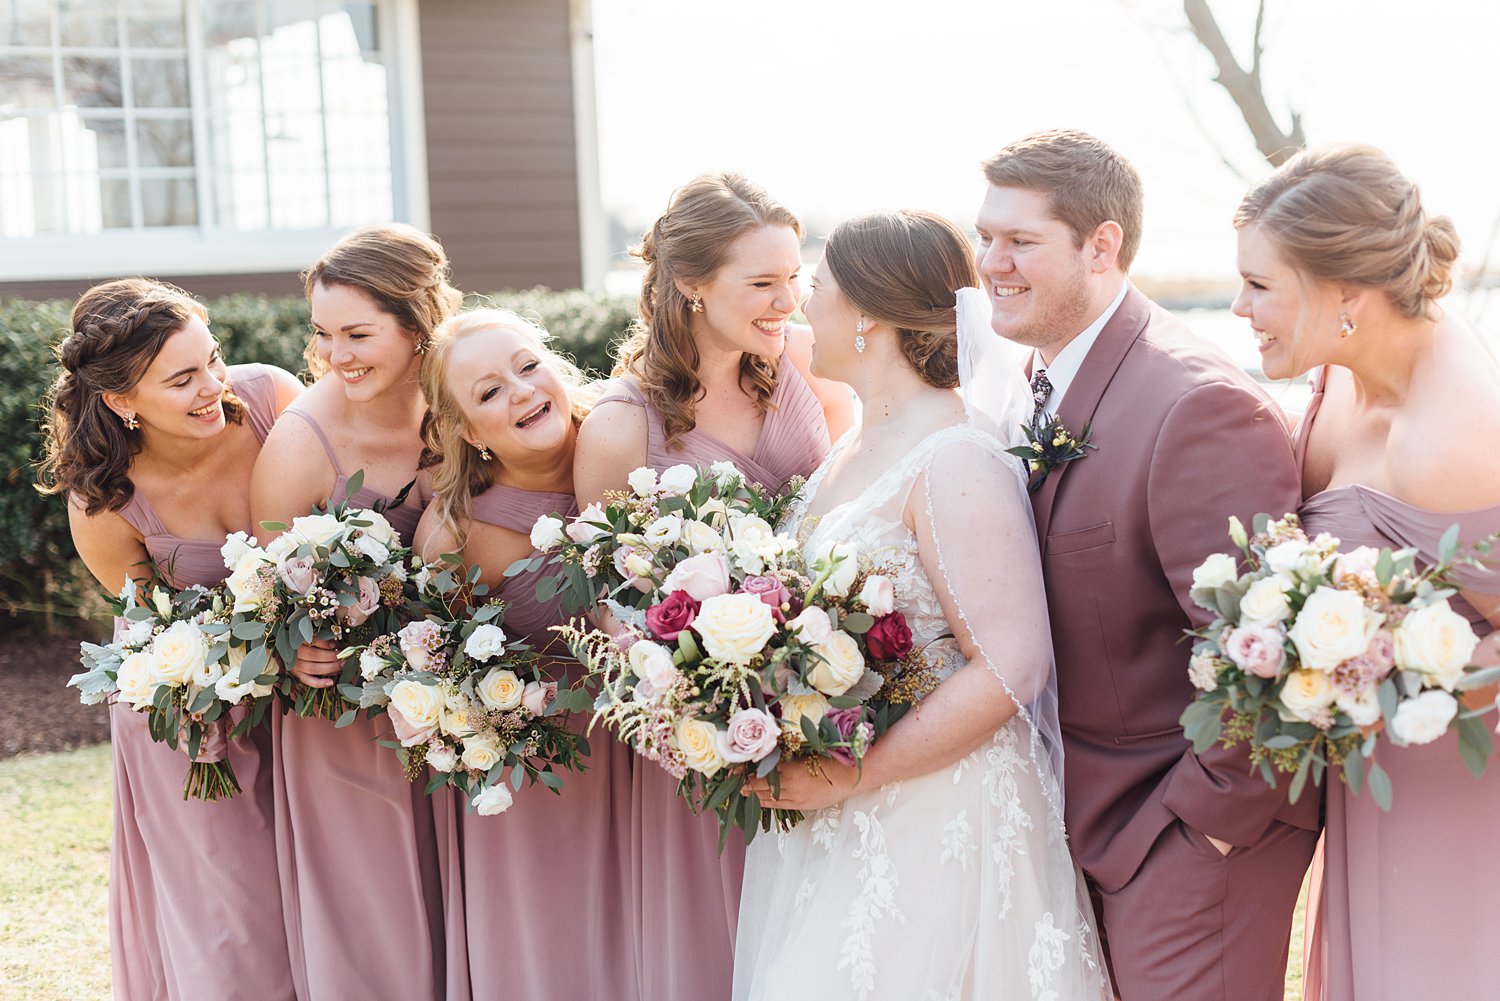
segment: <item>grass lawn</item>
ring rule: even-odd
[[[0,999],[7,1001],[90,1001],[110,998],[110,972],[107,915],[108,852],[111,833],[111,758],[108,744],[78,750],[0,760],[0,882]],[[1298,907],[1286,984],[1288,1001],[1301,999],[1302,904]]]

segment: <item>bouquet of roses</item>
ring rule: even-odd
[[[226,583],[233,597],[235,635],[251,639],[255,649],[274,653],[284,666],[294,665],[301,645],[323,639],[345,648],[399,627],[407,572],[403,563],[410,551],[402,546],[388,521],[378,511],[351,508],[342,502],[328,512],[317,511],[295,519],[290,526],[268,521],[262,527],[283,533],[264,547],[243,532],[230,536],[223,551],[230,574]],[[296,681],[289,672],[282,677],[281,689],[299,715],[338,719],[345,710],[336,686],[314,690]],[[351,495],[358,491],[363,475],[358,472],[349,477],[346,491]],[[350,680],[354,665],[347,658],[339,680]]]
[[[1191,599],[1217,616],[1209,626],[1189,633],[1197,638],[1188,673],[1200,694],[1180,717],[1185,733],[1200,753],[1219,741],[1228,746],[1248,741],[1252,761],[1273,788],[1277,772],[1292,775],[1288,796],[1296,802],[1310,777],[1318,785],[1328,765],[1342,765],[1344,778],[1356,793],[1367,783],[1378,805],[1389,810],[1392,793],[1389,777],[1374,760],[1379,727],[1396,746],[1429,743],[1451,728],[1457,729],[1461,754],[1474,775],[1482,774],[1493,744],[1488,729],[1479,718],[1494,706],[1465,710],[1460,694],[1492,682],[1500,670],[1480,671],[1469,663],[1479,640],[1466,620],[1448,605],[1455,592],[1443,578],[1457,556],[1457,525],[1443,537],[1438,565],[1418,570],[1414,550],[1360,548],[1339,553],[1340,541],[1325,533],[1309,540],[1293,514],[1276,521],[1258,514],[1253,537],[1236,518],[1230,518],[1230,536],[1244,557],[1213,554],[1195,570]]]
[[[228,797],[241,790],[225,752],[224,732],[231,708],[245,707],[228,733],[230,739],[240,737],[264,719],[275,686],[274,668],[251,650],[242,630],[232,624],[230,599],[223,587],[191,586],[177,593],[157,584],[143,597],[132,580],[110,605],[124,625],[113,642],[103,645],[82,643],[81,658],[85,671],[71,678],[69,684],[80,688],[82,702],[93,705],[114,693],[134,710],[148,713],[150,736],[175,748],[183,741],[190,761],[183,796],[212,801]]]
[[[612,537],[642,562],[629,566],[627,583],[645,608],[638,624],[628,625],[624,646],[604,630],[561,629],[573,653],[601,683],[595,713],[623,741],[679,779],[679,792],[695,811],[714,810],[719,819],[721,849],[731,825],[742,829],[747,843],[761,830],[791,828],[802,816],[794,811],[764,811],[757,798],[742,791],[748,775],[771,776],[781,760],[802,759],[812,768],[822,756],[856,766],[870,745],[937,683],[895,604],[892,578],[846,543],[829,545],[805,566],[794,539],[776,534],[753,510],[710,512],[703,475],[684,493],[667,494],[667,526],[652,521],[647,533],[618,532]],[[625,519],[650,496],[638,488],[620,507]]]
[[[603,503],[591,504],[568,522],[554,514],[537,520],[530,539],[540,554],[513,564],[505,575],[539,571],[549,564],[560,567],[556,575],[541,578],[537,586],[538,598],[546,602],[561,592],[565,609],[573,613],[603,604],[624,622],[640,622],[629,610],[647,607],[672,573],[690,574],[711,563],[706,554],[732,552],[738,563],[754,573],[796,547],[794,541],[773,531],[803,483],[797,478],[781,494],[771,494],[748,482],[731,462],[719,462],[700,470],[681,463],[659,474],[649,467],[636,468],[628,478],[630,491],[610,492]]]
[[[425,788],[428,794],[448,784],[465,794],[469,811],[487,815],[505,811],[526,779],[559,792],[564,782],[559,771],[580,769],[588,748],[585,739],[562,724],[561,713],[573,696],[543,676],[540,657],[527,644],[509,639],[504,630],[504,603],[496,599],[476,605],[487,591],[475,566],[466,579],[454,575],[459,557],[445,554],[439,562],[412,575],[416,606],[423,616],[348,652],[357,656],[358,680],[340,686],[343,697],[373,715],[386,712],[399,740],[388,744],[399,752],[408,775],[415,780],[425,764],[436,772]],[[350,709],[340,723],[351,721],[358,710]]]

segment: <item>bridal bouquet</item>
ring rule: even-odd
[[[1460,702],[1461,693],[1493,682],[1500,670],[1480,671],[1469,663],[1479,641],[1466,619],[1451,608],[1444,572],[1457,558],[1457,525],[1443,537],[1438,565],[1418,570],[1414,550],[1360,548],[1340,553],[1340,541],[1325,533],[1309,540],[1293,514],[1276,521],[1259,514],[1251,537],[1237,519],[1230,518],[1230,536],[1244,556],[1212,555],[1194,571],[1193,601],[1217,616],[1209,626],[1189,633],[1197,638],[1188,674],[1200,694],[1180,717],[1186,735],[1201,753],[1220,740],[1228,747],[1245,741],[1263,777],[1274,788],[1278,772],[1292,775],[1288,796],[1295,802],[1310,778],[1318,785],[1328,765],[1342,765],[1344,778],[1356,793],[1367,783],[1378,805],[1389,810],[1392,793],[1389,777],[1373,759],[1380,731],[1396,746],[1429,743],[1453,727],[1465,762],[1476,776],[1483,773],[1492,744],[1488,729],[1479,718],[1493,706],[1467,711]]]
[[[82,702],[93,705],[114,693],[134,710],[148,713],[150,737],[175,748],[182,742],[190,760],[183,796],[212,801],[231,796],[241,790],[227,755],[223,734],[231,708],[245,707],[227,736],[231,739],[242,736],[264,719],[274,689],[275,673],[262,651],[251,650],[241,628],[232,625],[231,601],[223,587],[192,586],[176,592],[157,584],[142,596],[132,580],[110,605],[125,624],[111,644],[81,644],[81,661],[86,670],[70,679],[69,684],[80,688]]]
[[[402,562],[409,554],[386,519],[374,510],[351,508],[342,503],[330,510],[296,518],[290,526],[267,521],[262,527],[283,533],[264,547],[243,532],[230,536],[222,550],[230,574],[226,582],[233,599],[235,635],[251,640],[255,649],[274,653],[282,665],[292,666],[302,645],[320,639],[345,647],[399,627],[407,571]],[[338,719],[346,712],[336,686],[314,690],[296,681],[288,671],[281,679],[281,689],[299,715]],[[346,489],[351,496],[360,488],[361,472],[350,475]],[[347,659],[340,680],[349,681],[354,666]]]
[[[344,698],[373,714],[388,713],[399,742],[394,745],[413,781],[427,765],[437,772],[425,787],[428,794],[447,784],[465,794],[470,811],[489,816],[510,808],[513,794],[529,779],[558,792],[563,784],[560,770],[579,770],[587,748],[585,739],[562,724],[561,714],[570,693],[559,699],[558,684],[543,677],[540,658],[527,644],[509,639],[504,630],[504,602],[495,600],[476,605],[486,591],[476,566],[466,579],[455,575],[458,556],[445,555],[438,564],[424,568],[411,578],[423,616],[348,652],[358,660],[358,680],[339,686]]]
[[[682,463],[658,473],[647,466],[636,469],[628,476],[629,491],[610,492],[603,503],[591,504],[569,521],[555,514],[539,518],[530,537],[539,554],[511,565],[506,576],[539,571],[548,564],[560,567],[557,573],[538,582],[536,595],[544,602],[561,593],[566,611],[590,610],[601,602],[619,617],[634,619],[627,609],[647,607],[671,574],[685,575],[710,562],[708,554],[733,553],[739,563],[755,573],[796,545],[773,531],[803,484],[796,478],[781,494],[770,494],[748,481],[733,463],[718,462],[700,470]]]
[[[665,476],[656,516],[643,532],[616,532],[616,545],[632,548],[626,583],[643,607],[627,622],[624,643],[602,630],[560,629],[572,652],[600,684],[595,713],[623,741],[679,779],[679,792],[695,811],[713,810],[719,818],[721,850],[730,827],[740,827],[748,843],[760,830],[788,829],[802,818],[796,811],[764,811],[757,798],[742,791],[748,775],[771,776],[780,761],[797,759],[814,768],[821,757],[856,766],[870,745],[936,682],[896,604],[892,578],[846,543],[827,546],[805,565],[794,539],[775,533],[753,508],[720,510],[707,488],[715,474],[710,470],[678,494]],[[653,496],[639,488],[621,506],[626,516]]]

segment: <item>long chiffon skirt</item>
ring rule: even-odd
[[[300,1001],[341,1001],[353,997],[399,1001],[442,997],[444,988],[443,905],[437,862],[437,836],[433,807],[420,784],[407,780],[395,751],[376,742],[391,739],[387,720],[359,718],[352,725],[337,729],[329,720],[276,716],[273,729],[279,750],[276,773],[276,847],[293,972]]]
[[[110,885],[110,937],[115,997],[124,1001],[193,1001],[209,997],[231,1001],[274,1001],[294,998],[277,876],[273,822],[272,741],[264,729],[229,743],[228,754],[242,792],[218,803],[183,799],[182,790],[190,762],[185,754],[150,739],[147,715],[117,704],[109,708],[115,789]]]

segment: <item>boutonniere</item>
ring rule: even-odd
[[[1066,463],[1084,457],[1087,449],[1098,448],[1090,442],[1091,423],[1085,424],[1080,434],[1076,436],[1069,432],[1060,417],[1037,411],[1029,424],[1020,425],[1029,443],[1009,448],[1007,452],[1026,461],[1031,475],[1028,485],[1028,493],[1036,493],[1049,474]]]

